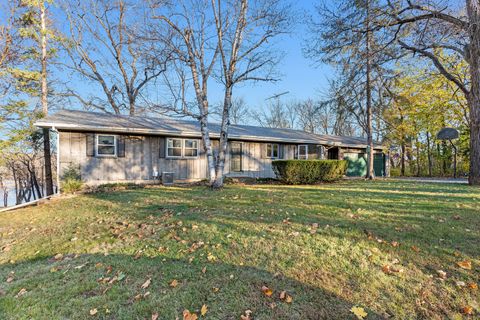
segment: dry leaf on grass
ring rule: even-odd
[[[246,310],[243,315],[240,316],[241,320],[252,320],[251,316],[252,312],[251,310]]]
[[[447,273],[445,271],[441,270],[438,270],[436,271],[439,277],[439,278],[444,279],[448,278],[447,277]]]
[[[293,300],[293,299],[286,291],[282,291],[279,296],[280,300],[281,300],[287,303],[291,303]]]
[[[469,282],[471,283],[468,283],[468,287],[473,290],[477,290],[478,288],[478,287],[477,283],[473,282]]]
[[[363,320],[366,316],[367,318],[368,313],[366,312],[365,312],[364,308],[356,306],[355,306],[350,309],[350,311],[358,318],[356,319]]]
[[[98,311],[95,307],[93,310],[92,308],[89,312],[91,316],[93,316],[97,314]]]
[[[201,311],[200,312],[202,316],[205,316],[208,310],[208,309],[207,305],[203,304],[201,308]]]
[[[149,278],[142,284],[141,288],[144,289],[148,288],[150,286],[151,282],[151,278]]]
[[[183,319],[186,320],[197,320],[198,318],[197,314],[193,313],[192,313],[188,310],[186,308],[183,312]]]
[[[413,245],[412,244],[411,248],[413,251],[418,253],[419,251],[420,253],[420,248],[417,247]]]
[[[151,320],[157,320],[159,316],[159,314],[157,313],[153,313],[151,317]]]
[[[472,268],[472,266],[471,261],[467,260],[462,261],[458,262],[457,261],[457,265],[462,268],[467,270],[471,270]]]
[[[27,290],[24,288],[22,288],[17,294],[15,297],[17,298],[27,293]]]
[[[174,281],[173,279],[169,285],[170,287],[174,288],[178,286],[178,282],[175,278]]]
[[[269,297],[272,296],[273,292],[271,289],[266,286],[262,286],[262,288],[261,289],[264,294]]]
[[[462,313],[468,315],[472,315],[474,311],[473,312],[473,307],[468,305],[466,307],[465,305],[462,309]]]

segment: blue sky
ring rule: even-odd
[[[281,97],[282,101],[288,101],[301,100],[309,98],[317,98],[328,89],[328,80],[334,77],[332,69],[326,65],[320,65],[305,57],[302,52],[302,47],[308,36],[307,25],[304,23],[294,25],[294,28],[290,34],[283,36],[275,41],[277,45],[285,54],[277,67],[277,71],[280,75],[278,81],[274,82],[248,82],[241,84],[234,88],[234,97],[243,97],[251,109],[257,110],[265,106],[268,102],[268,98],[280,93],[289,92]],[[88,93],[97,92],[96,94],[101,95],[105,94],[100,89],[97,84],[91,84],[79,78],[74,80],[76,88],[79,92]],[[211,104],[216,104],[223,100],[223,95],[222,86],[217,84],[212,80],[209,84],[209,97]],[[302,20],[304,13],[311,13],[317,0],[311,1],[298,1],[292,5],[294,11],[296,11]],[[160,88],[154,92],[149,91],[152,98],[156,99],[162,96],[162,89]],[[57,21],[62,16],[55,16],[59,13],[55,5],[50,9]],[[59,74],[60,79],[65,80],[69,77],[65,71],[65,75]]]
[[[281,50],[285,51],[285,55],[278,66],[278,70],[281,75],[279,81],[268,83],[263,82],[255,83],[250,82],[235,89],[234,95],[244,97],[248,105],[252,108],[256,109],[263,106],[267,103],[266,99],[280,93],[289,92],[281,97],[282,101],[301,100],[309,98],[317,98],[327,91],[328,87],[328,80],[334,78],[334,71],[329,65],[315,63],[311,60],[305,57],[302,52],[302,47],[308,36],[308,29],[306,24],[298,24],[291,34],[283,37],[280,43]],[[299,1],[294,4],[294,8],[299,11],[308,13],[312,13],[315,1]],[[216,90],[212,90],[212,94],[216,95]],[[218,92],[220,99],[222,92]]]

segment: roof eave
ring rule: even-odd
[[[162,135],[183,136],[201,138],[201,133],[194,131],[173,131],[157,129],[127,128],[129,127],[110,127],[82,126],[66,123],[47,122],[40,120],[34,123],[34,125],[40,128],[54,128],[58,130],[70,130],[86,132],[93,132],[137,134]],[[367,144],[348,144],[325,140],[320,139],[316,140],[298,139],[286,139],[271,137],[262,138],[257,136],[239,135],[229,134],[229,139],[233,140],[238,139],[238,140],[253,141],[278,142],[314,144],[320,144],[339,147],[356,148],[366,148]],[[216,133],[210,133],[210,137],[219,139],[220,135]],[[378,145],[373,147],[378,150],[384,148]]]

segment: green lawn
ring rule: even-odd
[[[345,181],[321,186],[230,185],[221,191],[211,191],[204,187],[161,187],[127,190],[62,198],[43,205],[0,214],[0,319],[149,319],[157,312],[160,319],[183,319],[184,309],[198,314],[199,319],[237,319],[251,309],[251,319],[356,319],[350,308],[357,306],[369,313],[366,319],[415,319],[480,318],[480,294],[477,288],[480,276],[480,190],[464,185],[425,184],[405,181]],[[282,290],[294,299],[289,303],[279,297]],[[274,291],[271,297],[262,292],[262,285]],[[203,304],[208,308],[204,317],[199,314]],[[456,264],[463,261],[464,268]]]

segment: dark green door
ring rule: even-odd
[[[367,163],[365,155],[363,153],[357,154],[359,153],[344,153],[344,159],[348,161],[348,165],[346,175],[352,177],[358,177],[365,176],[367,171]]]
[[[233,172],[241,172],[242,170],[242,144],[237,142],[232,142],[230,145],[230,171]]]
[[[382,153],[376,153],[378,154],[374,154],[374,172],[376,177],[383,177],[385,173],[384,156]]]

